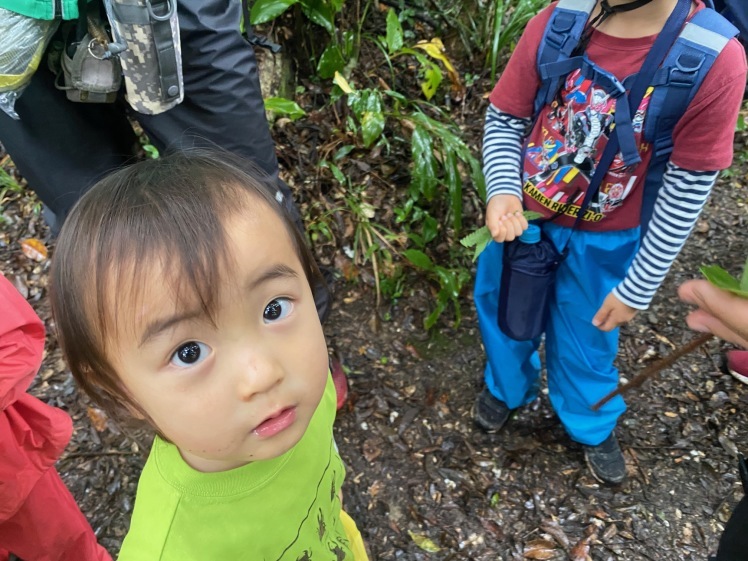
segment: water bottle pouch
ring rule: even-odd
[[[171,108],[183,101],[184,91],[182,71],[181,48],[178,20],[176,8],[177,0],[104,0],[111,8],[109,15],[112,28],[128,47],[120,55],[124,77],[127,100],[134,110],[144,114],[158,114]]]
[[[559,252],[552,240],[543,233],[539,242],[530,245],[517,240],[504,243],[503,264],[499,297],[498,316],[498,326],[510,338],[521,341],[534,339],[544,332],[548,317],[550,304],[554,291],[557,270],[566,254]]]

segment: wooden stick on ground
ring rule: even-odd
[[[697,337],[688,343],[676,349],[669,355],[659,360],[646,368],[636,375],[632,380],[613,391],[591,406],[592,411],[596,411],[613,398],[633,388],[641,386],[645,381],[673,364],[684,355],[688,354],[702,346],[714,337],[711,333],[706,333]]]

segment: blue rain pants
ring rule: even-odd
[[[560,249],[568,242],[568,255],[557,271],[555,298],[551,299],[550,315],[545,334],[545,355],[550,401],[571,438],[581,444],[596,445],[606,439],[615,427],[618,417],[626,410],[622,397],[617,396],[596,412],[591,410],[591,406],[618,386],[618,372],[613,363],[617,354],[619,330],[604,332],[592,325],[592,319],[611,290],[622,281],[638,248],[640,237],[639,228],[608,232],[592,232],[575,230],[570,238],[571,229],[547,223],[542,228]],[[487,387],[493,395],[513,409],[529,403],[538,395],[540,362],[537,351],[541,339],[517,341],[506,336],[498,326],[499,293],[502,265],[503,245],[491,242],[479,258],[474,293],[480,328],[487,358],[484,376]]]

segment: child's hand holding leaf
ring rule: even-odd
[[[473,247],[475,248],[473,258],[474,262],[493,238],[487,226],[484,226],[464,237],[459,241],[463,246],[468,248]],[[532,211],[523,211],[522,214],[524,218],[528,222],[542,217],[542,214]]]

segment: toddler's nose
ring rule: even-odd
[[[263,356],[254,356],[242,370],[239,377],[239,393],[242,399],[246,401],[251,400],[255,395],[266,393],[280,383],[283,378],[283,369],[279,363],[271,358]]]

